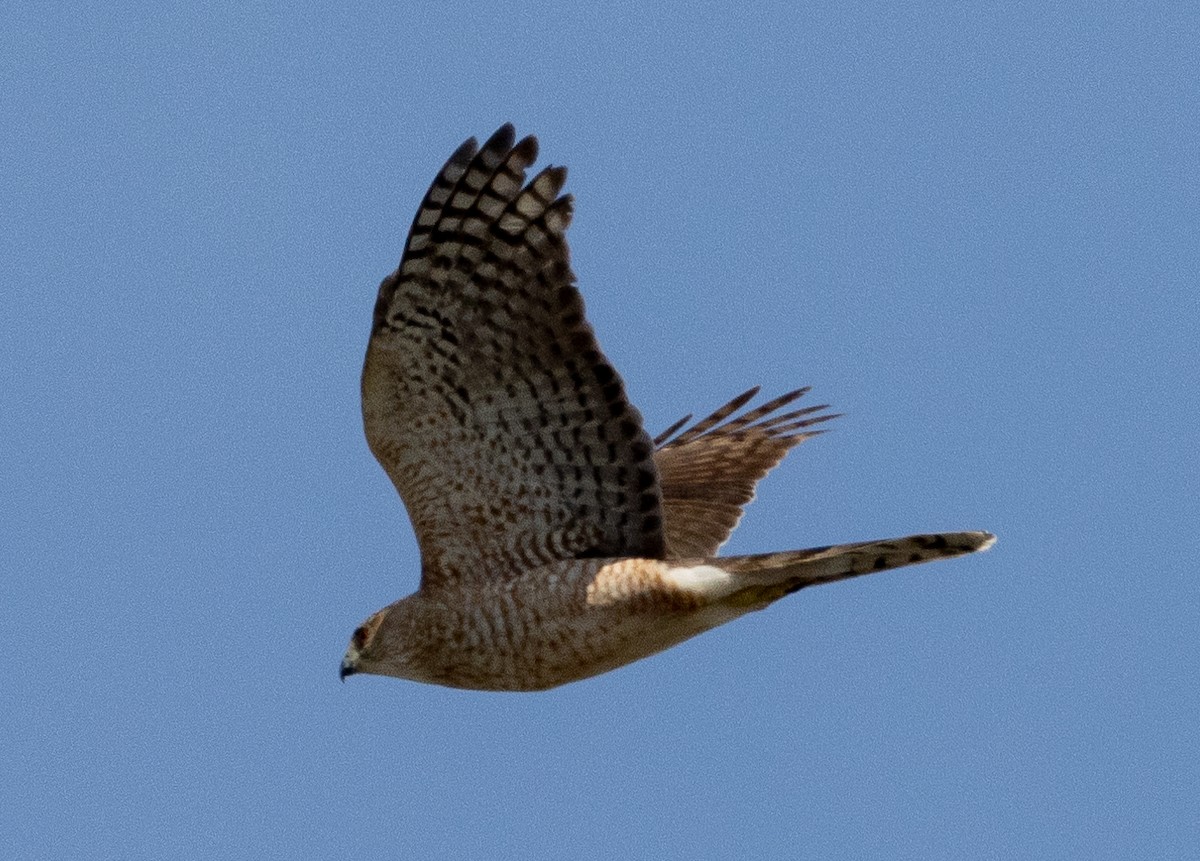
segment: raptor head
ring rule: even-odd
[[[359,672],[363,664],[369,664],[372,645],[388,610],[384,609],[375,613],[355,629],[351,637],[348,647],[341,663],[339,672],[340,678],[344,681],[346,677]]]

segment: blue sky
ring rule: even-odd
[[[0,34],[0,483],[0,842],[9,858],[827,858],[1185,857],[1200,841],[1198,456],[1200,13],[1193,4],[611,4],[10,4]],[[653,432],[757,383],[770,395],[802,384],[846,414],[831,433],[803,445],[764,483],[727,552],[767,551],[944,529],[990,529],[1001,539],[989,554],[813,589],[647,661],[548,694],[492,696],[335,673],[350,632],[367,614],[416,588],[419,557],[402,506],[362,440],[357,383],[376,285],[395,265],[419,196],[455,145],[509,121],[541,137],[543,162],[568,164],[578,212],[569,236],[590,319]]]

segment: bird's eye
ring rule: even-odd
[[[352,635],[351,643],[356,650],[360,650],[364,647],[368,634],[366,626],[364,625],[357,628]]]

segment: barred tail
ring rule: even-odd
[[[987,550],[995,541],[996,537],[986,531],[912,535],[901,538],[764,554],[720,558],[720,567],[746,583],[731,594],[729,600],[736,605],[764,605],[802,588],[877,572]]]

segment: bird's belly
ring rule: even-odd
[[[438,684],[475,689],[521,691],[542,690],[597,675],[654,654],[743,614],[744,610],[710,602],[699,594],[681,589],[661,576],[667,569],[662,563],[639,560],[608,562],[587,559],[547,577],[544,572],[532,572],[527,581],[499,584],[486,595],[475,592],[472,610],[463,616],[459,636],[440,645],[441,654],[428,663],[438,671],[429,680]]]

